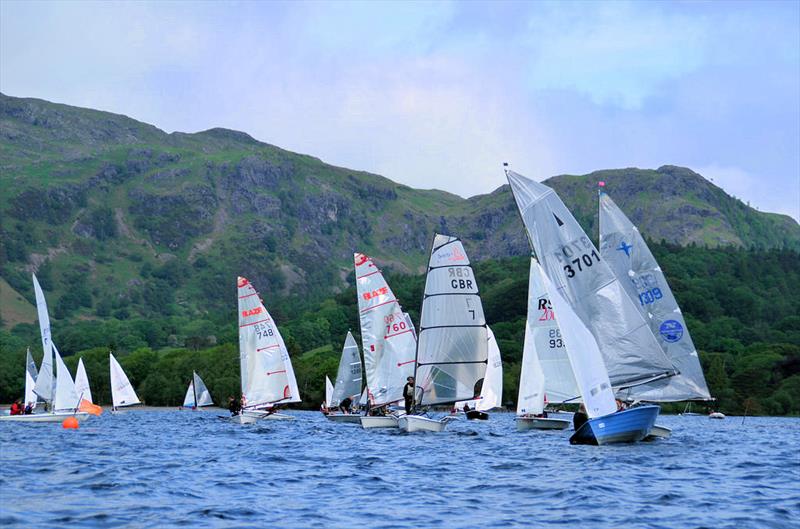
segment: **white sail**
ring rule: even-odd
[[[247,279],[239,276],[238,281],[239,337],[242,399],[244,406],[250,408],[269,407],[279,402],[290,402],[297,394],[293,394],[289,376],[296,388],[294,376],[285,346],[276,326],[260,299],[257,292]]]
[[[193,379],[188,386],[182,406],[188,408],[192,408],[196,406],[195,394],[194,385]]]
[[[111,388],[112,398],[112,404],[114,408],[139,404],[140,402],[136,393],[127,376],[113,354],[109,354]]]
[[[614,413],[617,409],[615,398],[603,357],[596,339],[573,310],[571,306],[554,286],[546,274],[542,274],[546,290],[553,308],[558,316],[558,320],[565,346],[588,416],[594,418]]]
[[[368,393],[369,395],[368,387],[365,387],[362,391],[361,395],[359,399],[359,406],[365,406],[368,402]]]
[[[332,407],[332,398],[334,390],[334,387],[330,380],[326,374],[325,381],[325,406],[328,408]]]
[[[488,333],[477,284],[469,260],[459,239],[439,234],[435,234],[427,274],[418,335],[416,374],[416,385],[422,388],[422,395],[417,395],[417,402],[424,405],[450,403],[475,398],[478,385],[485,378],[488,360]]]
[[[575,402],[579,392],[558,325],[544,283],[544,273],[537,261],[531,257],[529,276],[528,305],[517,409],[517,414],[522,415],[532,414],[537,415],[542,413],[547,403]]]
[[[54,397],[55,384],[53,368],[53,359],[51,333],[49,317],[46,302],[41,288],[35,275],[36,274],[32,274],[39,324],[43,353],[43,357],[34,389],[34,392],[45,401],[52,401]]]
[[[75,389],[77,394],[84,400],[93,403],[91,391],[88,380],[88,377],[81,357],[77,367],[75,381]]]
[[[282,353],[281,355],[286,371],[289,389],[289,397],[281,403],[298,403],[302,402],[293,367],[289,353],[281,334],[278,332],[276,326],[277,337]]]
[[[616,387],[627,387],[675,374],[676,370],[661,348],[641,315],[591,241],[554,191],[545,185],[528,179],[509,170],[506,174],[534,251],[546,274],[596,339],[604,358],[612,384]]]
[[[664,274],[639,231],[606,193],[601,192],[599,199],[600,256],[607,262],[627,293],[641,313],[662,348],[679,372],[676,376],[631,388],[628,398],[651,401],[678,401],[694,399],[707,400],[711,398],[699,360],[698,355],[679,307]]]
[[[416,343],[412,330],[409,326],[399,303],[377,267],[370,258],[357,252],[354,257],[365,373],[369,396],[373,406],[395,402],[403,399],[403,388],[407,377],[413,375]]]
[[[417,337],[416,333],[416,329],[414,325],[410,315],[406,312],[404,312],[403,315],[407,325],[410,330],[411,328],[411,333],[414,338],[415,342],[416,342]]]
[[[79,396],[76,392],[75,384],[61,356],[53,344],[53,349],[56,367],[56,386],[53,404],[54,411],[58,411],[75,410],[79,404]]]
[[[193,386],[196,403],[195,405],[198,407],[213,405],[213,400],[207,387],[199,375],[195,372],[193,372]]]
[[[360,395],[362,383],[362,370],[361,359],[357,344],[351,333],[348,331],[339,364],[336,381],[330,404],[337,407],[345,398],[350,398],[353,402]]]
[[[488,364],[486,369],[486,373],[479,398],[456,403],[456,408],[461,410],[466,403],[472,409],[480,411],[486,411],[502,406],[503,373],[502,362],[500,350],[493,333],[487,325],[488,345]]]
[[[25,390],[25,405],[31,404],[34,408],[36,406],[37,396],[34,391],[36,381],[38,374],[38,370],[28,347],[26,358]]]

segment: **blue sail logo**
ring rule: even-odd
[[[666,341],[672,343],[679,341],[682,337],[684,333],[684,329],[680,322],[673,320],[666,320],[661,325],[659,331],[662,338]]]

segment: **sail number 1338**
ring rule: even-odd
[[[571,278],[575,276],[577,272],[581,272],[585,269],[594,265],[596,261],[598,264],[600,261],[600,257],[593,248],[590,254],[583,254],[576,258],[571,260],[569,264],[564,265],[563,269],[564,269],[568,278]]]

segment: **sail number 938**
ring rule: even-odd
[[[563,266],[563,268],[568,278],[571,278],[575,276],[577,272],[581,272],[595,264],[600,262],[600,257],[594,249],[588,254],[583,254],[574,259],[569,263]]]

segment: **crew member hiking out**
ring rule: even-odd
[[[403,389],[403,395],[405,403],[405,410],[407,414],[411,414],[412,407],[414,402],[415,382],[414,377],[409,376],[407,379],[407,383]]]

